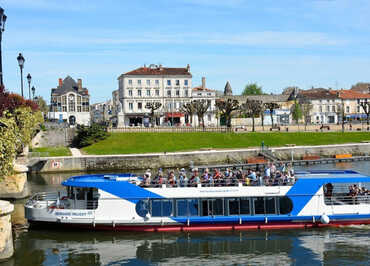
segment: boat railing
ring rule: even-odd
[[[195,182],[188,181],[186,182],[176,181],[170,182],[172,181],[158,182],[153,181],[147,184],[145,181],[138,185],[142,187],[153,188],[168,188],[191,187],[228,187],[259,186],[293,186],[295,182],[294,178],[290,180],[266,180],[258,181],[260,180],[252,181],[253,180],[247,181],[236,180],[224,181],[200,182]]]
[[[355,196],[347,195],[339,196],[335,195],[337,196],[330,196],[332,197],[326,196],[325,199],[325,204],[328,205],[351,205],[366,204],[370,204],[370,195],[359,195]]]

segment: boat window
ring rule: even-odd
[[[239,198],[229,198],[231,199],[226,199],[226,206],[228,206],[229,211],[229,215],[239,215]]]
[[[279,197],[279,206],[280,214],[288,214],[292,211],[293,207],[293,204],[290,198],[286,196],[282,196],[284,197]]]
[[[198,216],[199,214],[199,203],[198,199],[191,199],[188,201],[189,207],[189,216]]]
[[[173,216],[172,207],[173,203],[172,205],[172,200],[162,200],[162,216]]]
[[[245,214],[250,214],[250,199],[248,198],[240,198],[240,214],[247,215]]]
[[[256,215],[260,215],[265,213],[264,210],[264,198],[262,197],[258,197],[253,199],[254,205],[254,214]]]
[[[76,197],[77,200],[85,200],[85,190],[82,188],[77,188],[76,193],[77,196]]]
[[[155,199],[151,200],[151,216],[154,217],[159,217],[163,216],[160,214],[162,213],[161,200],[159,199]]]
[[[223,199],[202,199],[202,216],[209,216],[218,215],[222,215],[224,214],[223,209]]]
[[[274,197],[265,197],[265,214],[276,214],[275,199]]]
[[[366,204],[370,202],[370,182],[354,182],[352,183],[328,183],[323,186],[324,197],[324,201],[326,205],[347,205],[362,204]]]
[[[184,199],[178,199],[180,200],[176,200],[177,206],[177,216],[188,216],[188,200]]]

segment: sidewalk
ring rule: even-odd
[[[69,148],[72,154],[72,157],[82,157],[82,155],[79,149],[75,148]]]

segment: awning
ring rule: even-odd
[[[168,118],[177,118],[184,117],[184,114],[180,112],[167,112],[169,113],[165,113],[165,117]]]
[[[366,114],[349,114],[351,115],[346,115],[347,118],[356,119],[360,118],[361,119],[365,119],[367,118]]]

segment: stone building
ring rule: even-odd
[[[185,116],[179,111],[182,104],[191,100],[192,94],[192,76],[190,72],[190,66],[183,68],[169,68],[158,65],[150,64],[152,65],[141,67],[123,74],[118,77],[119,99],[121,103],[121,109],[117,115],[117,127],[128,126],[140,126],[149,124],[149,114],[150,110],[145,108],[147,102],[160,102],[163,106],[155,112],[158,114],[155,122],[156,125],[170,124],[185,124]]]
[[[82,83],[82,79],[78,79],[77,82],[68,75],[63,81],[60,77],[59,82],[57,87],[51,89],[51,97],[50,110],[48,114],[48,118],[55,121],[66,122],[72,126],[77,124],[88,125],[90,124],[89,93],[87,88],[83,88]]]

